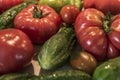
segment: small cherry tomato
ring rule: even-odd
[[[73,5],[67,5],[63,7],[60,12],[60,15],[63,21],[64,22],[68,24],[70,24],[74,23],[75,20],[80,11],[79,8]]]

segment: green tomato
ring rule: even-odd
[[[55,11],[59,13],[62,7],[68,4],[74,5],[78,7],[80,10],[82,7],[82,1],[80,0],[40,0],[38,4],[43,5],[48,5],[54,9],[57,10]]]

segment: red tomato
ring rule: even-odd
[[[24,9],[16,16],[14,21],[15,27],[23,31],[29,36],[33,43],[38,43],[36,44],[43,43],[58,31],[60,27],[61,22],[61,18],[60,17],[55,11],[55,10],[50,7],[46,5],[41,5],[43,6],[38,5],[31,5],[33,4],[30,5],[26,8]],[[34,7],[36,6],[36,8]]]
[[[95,0],[83,0],[83,6],[86,8],[91,8],[95,6]]]
[[[104,25],[105,21],[103,22],[101,21],[105,20],[105,18],[104,14],[100,11],[96,9],[90,8],[88,9],[86,9],[80,13],[79,14],[76,19],[75,24],[75,30],[77,38],[81,46],[87,51],[94,55],[97,59],[98,60],[104,60],[108,58],[113,58],[119,56],[120,54],[119,49],[120,51],[120,31],[119,27],[120,23],[120,17],[119,17],[120,15],[117,15],[112,21],[111,17],[110,20],[112,24],[108,27],[106,29],[105,23]]]
[[[113,14],[117,14],[120,13],[120,1],[118,0],[83,0],[84,6],[86,8],[95,8],[104,12],[104,13],[108,13],[109,12]]]
[[[1,45],[0,50],[0,74],[3,74],[13,72],[19,70],[21,70],[25,65],[29,63],[34,54],[34,51],[33,46],[29,38],[26,34],[21,31],[17,29],[3,29],[5,30],[0,30],[0,47]]]
[[[70,24],[74,23],[75,20],[80,11],[79,12],[79,8],[73,5],[66,5],[61,9],[60,14],[60,15],[62,19],[66,24]]]
[[[6,10],[10,8],[23,2],[23,0],[0,0],[0,13],[1,13]]]

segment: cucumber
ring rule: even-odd
[[[7,10],[0,15],[0,29],[4,29],[10,27],[14,27],[9,25],[13,24],[14,19],[15,17],[19,12],[30,4],[34,4],[37,2],[24,2],[11,8]]]
[[[38,55],[38,61],[40,65],[43,70],[52,70],[62,66],[66,63],[70,55],[69,54],[76,40],[75,39],[75,34],[73,29],[71,28],[66,27],[62,27],[61,29],[60,27],[60,30],[48,40],[44,43],[40,50],[39,54]]]
[[[82,71],[76,70],[60,70],[62,71],[58,71],[51,73],[43,74],[39,76],[39,80],[91,80],[91,76],[88,74]]]
[[[39,79],[37,77],[35,78],[35,76],[27,73],[8,73],[10,74],[5,74],[1,76],[0,75],[0,80],[37,80]],[[33,79],[33,78],[34,78],[34,79]],[[36,79],[36,78],[37,78],[37,79]]]
[[[0,76],[0,80],[91,80],[91,76],[88,74],[82,71],[74,70],[60,70],[62,71],[58,71],[50,73],[42,74],[38,75],[38,76],[26,73],[17,73],[7,74]]]
[[[93,80],[120,80],[120,74],[119,76],[120,72],[120,57],[116,57],[118,58],[111,59],[103,63],[96,68],[94,73],[93,76]]]

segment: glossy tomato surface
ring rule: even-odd
[[[0,13],[4,12],[5,10],[10,9],[10,8],[23,2],[25,0],[0,0]]]
[[[26,34],[19,30],[15,29],[7,29],[3,30],[0,30],[0,47],[1,45],[0,50],[0,74],[10,73],[16,71],[21,70],[24,66],[30,62],[34,54],[34,51],[33,46],[29,38]]]
[[[64,5],[60,11],[60,15],[64,23],[65,22],[67,24],[73,24],[76,18],[80,11],[79,8],[73,5],[65,5],[65,7]]]
[[[61,18],[55,11],[55,10],[50,7],[46,5],[41,5],[43,6],[37,5],[31,5],[33,4],[29,5],[27,8],[23,9],[19,14],[18,13],[14,20],[15,27],[21,30],[27,34],[29,36],[33,43],[34,43],[38,44],[43,43],[48,39],[59,30],[61,22]],[[36,16],[36,11],[38,15],[37,16],[39,17],[34,17],[35,14]]]
[[[119,6],[120,2],[119,0],[83,0],[84,6],[86,8],[95,8],[99,10],[100,10],[106,14],[108,13],[115,14],[119,14],[120,12],[120,4]]]
[[[104,60],[109,58],[113,58],[119,56],[120,54],[120,31],[119,27],[120,23],[120,19],[119,15],[116,15],[116,18],[115,16],[113,20],[112,17],[107,21],[110,22],[110,25],[106,27],[106,21],[105,23],[106,18],[104,14],[100,11],[96,9],[92,8],[91,8],[83,10],[81,13],[80,12],[76,19],[75,24],[75,30],[77,38],[81,46],[87,51],[94,55],[97,59],[98,60]]]
[[[83,51],[79,51],[75,53],[74,52],[70,59],[70,64],[74,70],[75,69],[76,69],[84,71],[89,74],[92,74],[96,68],[97,66],[97,61],[94,56],[87,52]]]

